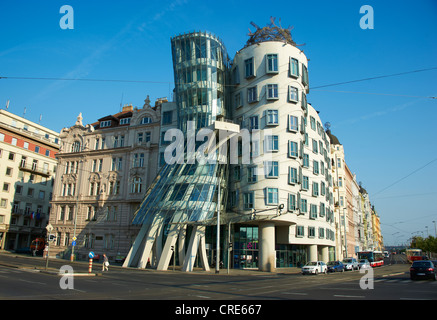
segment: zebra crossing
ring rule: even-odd
[[[422,284],[427,283],[425,284],[433,285],[437,285],[437,281],[427,280],[429,279],[417,280],[412,280],[408,278],[378,278],[373,280],[374,283],[380,283],[407,284],[413,283]]]

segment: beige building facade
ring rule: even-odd
[[[152,108],[148,96],[142,108],[124,106],[121,112],[98,119],[95,123],[84,125],[80,114],[74,126],[61,130],[61,149],[58,156],[59,164],[54,186],[50,221],[56,239],[50,249],[50,255],[62,258],[71,258],[72,254],[78,259],[87,258],[90,250],[101,257],[105,252],[110,260],[122,259],[127,253],[138,231],[138,227],[130,225],[133,217],[148,187],[156,176],[158,169],[159,140],[160,136],[161,105],[166,99],[160,99]]]

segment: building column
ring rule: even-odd
[[[276,268],[275,238],[275,226],[273,222],[269,222],[259,224],[259,240],[260,244],[259,261],[259,270],[269,272],[274,272]]]
[[[308,248],[309,261],[317,261],[318,259],[318,254],[317,245],[309,245]]]
[[[329,261],[329,246],[323,246],[322,249],[322,261],[326,262],[325,263]]]

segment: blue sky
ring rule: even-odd
[[[231,58],[245,45],[251,20],[260,26],[268,24],[271,16],[281,19],[282,27],[294,26],[292,34],[309,59],[310,93],[307,100],[320,112],[322,121],[331,123],[331,129],[344,146],[348,165],[367,190],[381,219],[385,244],[390,245],[404,242],[413,235],[428,235],[435,235],[433,221],[437,221],[435,201],[437,197],[437,149],[436,136],[437,100],[426,97],[437,96],[437,69],[316,89],[315,87],[336,83],[437,67],[437,2],[433,0],[403,1],[379,1],[357,0],[331,1],[240,1],[224,0],[219,2],[187,0],[139,1],[127,0],[123,2],[63,0],[64,1],[1,1],[0,8],[0,76],[9,77],[135,80],[144,82],[138,83],[0,79],[0,107],[10,100],[9,111],[21,115],[26,107],[26,118],[37,123],[42,113],[41,124],[59,132],[62,128],[73,125],[79,112],[83,113],[84,123],[91,123],[104,116],[118,112],[121,104],[131,103],[140,108],[148,94],[153,102],[158,97],[170,97],[174,86],[170,44],[170,37],[189,31],[210,31],[222,39]],[[70,5],[74,10],[74,30],[62,30],[58,24],[62,16],[59,12],[62,5]],[[364,5],[372,5],[374,12],[374,30],[360,29],[360,8]]]

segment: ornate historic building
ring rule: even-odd
[[[124,106],[121,112],[100,118],[96,123],[83,125],[81,113],[72,127],[63,129],[60,134],[61,148],[58,157],[59,164],[53,190],[52,208],[50,220],[56,240],[50,249],[50,255],[69,258],[72,252],[79,258],[86,258],[90,250],[100,255],[104,253],[112,259],[126,255],[138,230],[137,226],[132,226],[131,221],[147,189],[157,174],[158,168],[158,151],[160,135],[161,105],[166,99],[159,99],[152,108],[148,96],[142,108]],[[72,246],[74,239],[76,245]]]

